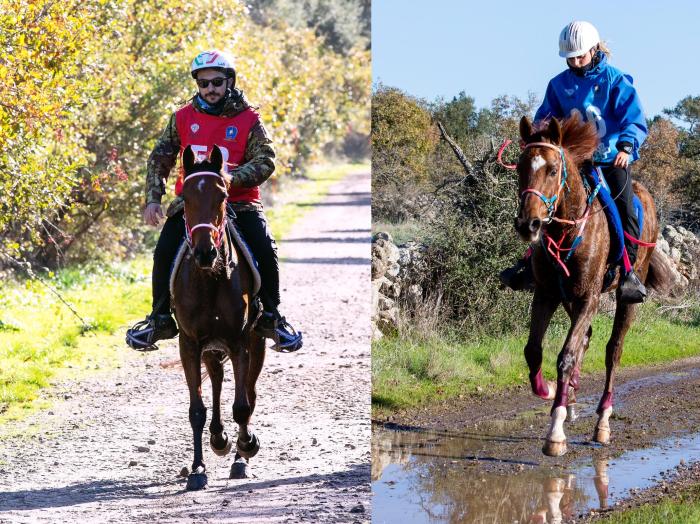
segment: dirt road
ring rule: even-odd
[[[263,443],[259,454],[251,460],[252,480],[228,480],[232,456],[217,458],[208,447],[208,430],[204,436],[209,488],[198,492],[184,492],[185,480],[178,475],[183,467],[191,465],[192,449],[186,386],[181,368],[162,366],[178,357],[177,342],[163,344],[159,352],[129,355],[120,369],[77,383],[62,384],[53,390],[54,406],[1,430],[5,436],[0,442],[0,522],[368,522],[370,517],[370,274],[370,175],[353,174],[334,186],[327,198],[305,216],[281,245],[283,314],[304,332],[305,348],[297,354],[286,355],[269,352],[258,387],[258,404],[252,426]],[[229,434],[236,434],[231,414],[233,387],[229,366],[222,396],[222,413]],[[205,383],[205,405],[210,406],[210,386]]]

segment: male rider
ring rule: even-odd
[[[157,226],[163,218],[161,200],[166,191],[165,181],[188,144],[200,158],[208,157],[214,145],[219,145],[224,156],[225,168],[232,177],[227,207],[235,213],[236,223],[257,261],[261,279],[260,299],[263,306],[263,312],[255,327],[257,334],[275,340],[274,348],[287,352],[302,348],[302,335],[288,324],[278,311],[280,300],[277,248],[266,221],[258,187],[269,178],[275,169],[274,161],[275,155],[270,139],[258,115],[235,85],[236,73],[233,62],[226,53],[216,50],[208,50],[197,55],[191,65],[191,74],[197,85],[198,92],[187,105],[172,114],[148,161],[146,183],[146,206],[142,217],[147,224]],[[170,310],[169,281],[170,269],[185,235],[184,218],[184,201],[181,196],[183,171],[181,166],[175,190],[177,197],[169,206],[165,223],[155,249],[152,280],[153,312],[127,331],[127,344],[136,349],[151,347],[156,341],[174,337],[179,332]]]

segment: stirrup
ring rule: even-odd
[[[298,332],[286,321],[284,317],[281,317],[278,321],[274,331],[275,335],[272,339],[276,342],[271,348],[272,350],[283,353],[289,353],[297,351],[303,347],[303,343],[302,332]]]
[[[172,338],[178,334],[178,330],[174,321],[168,314],[167,317],[173,325],[170,330],[163,333],[158,333],[158,329],[164,326],[158,326],[157,315],[152,314],[147,316],[144,320],[138,322],[127,330],[125,340],[128,346],[137,351],[153,351],[158,349],[154,342],[163,339]]]

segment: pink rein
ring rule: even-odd
[[[187,220],[186,216],[183,214],[186,230],[186,239],[189,246],[193,248],[192,234],[198,229],[205,228],[210,229],[217,233],[214,240],[214,247],[219,248],[223,240],[225,233],[225,228],[226,222],[225,218],[221,221],[221,225],[218,227],[211,223],[200,223],[190,227]],[[205,176],[214,176],[223,180],[223,176],[219,173],[207,171],[203,171],[201,172],[194,173],[185,177],[183,181],[183,185],[189,180],[196,177]]]

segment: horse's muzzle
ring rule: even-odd
[[[524,218],[516,217],[515,222],[515,228],[523,240],[527,242],[531,242],[537,240],[543,225],[542,219],[538,218]]]
[[[212,268],[217,256],[217,250],[212,246],[207,249],[197,248],[194,249],[194,257],[195,261],[200,268],[204,269],[208,269]]]

